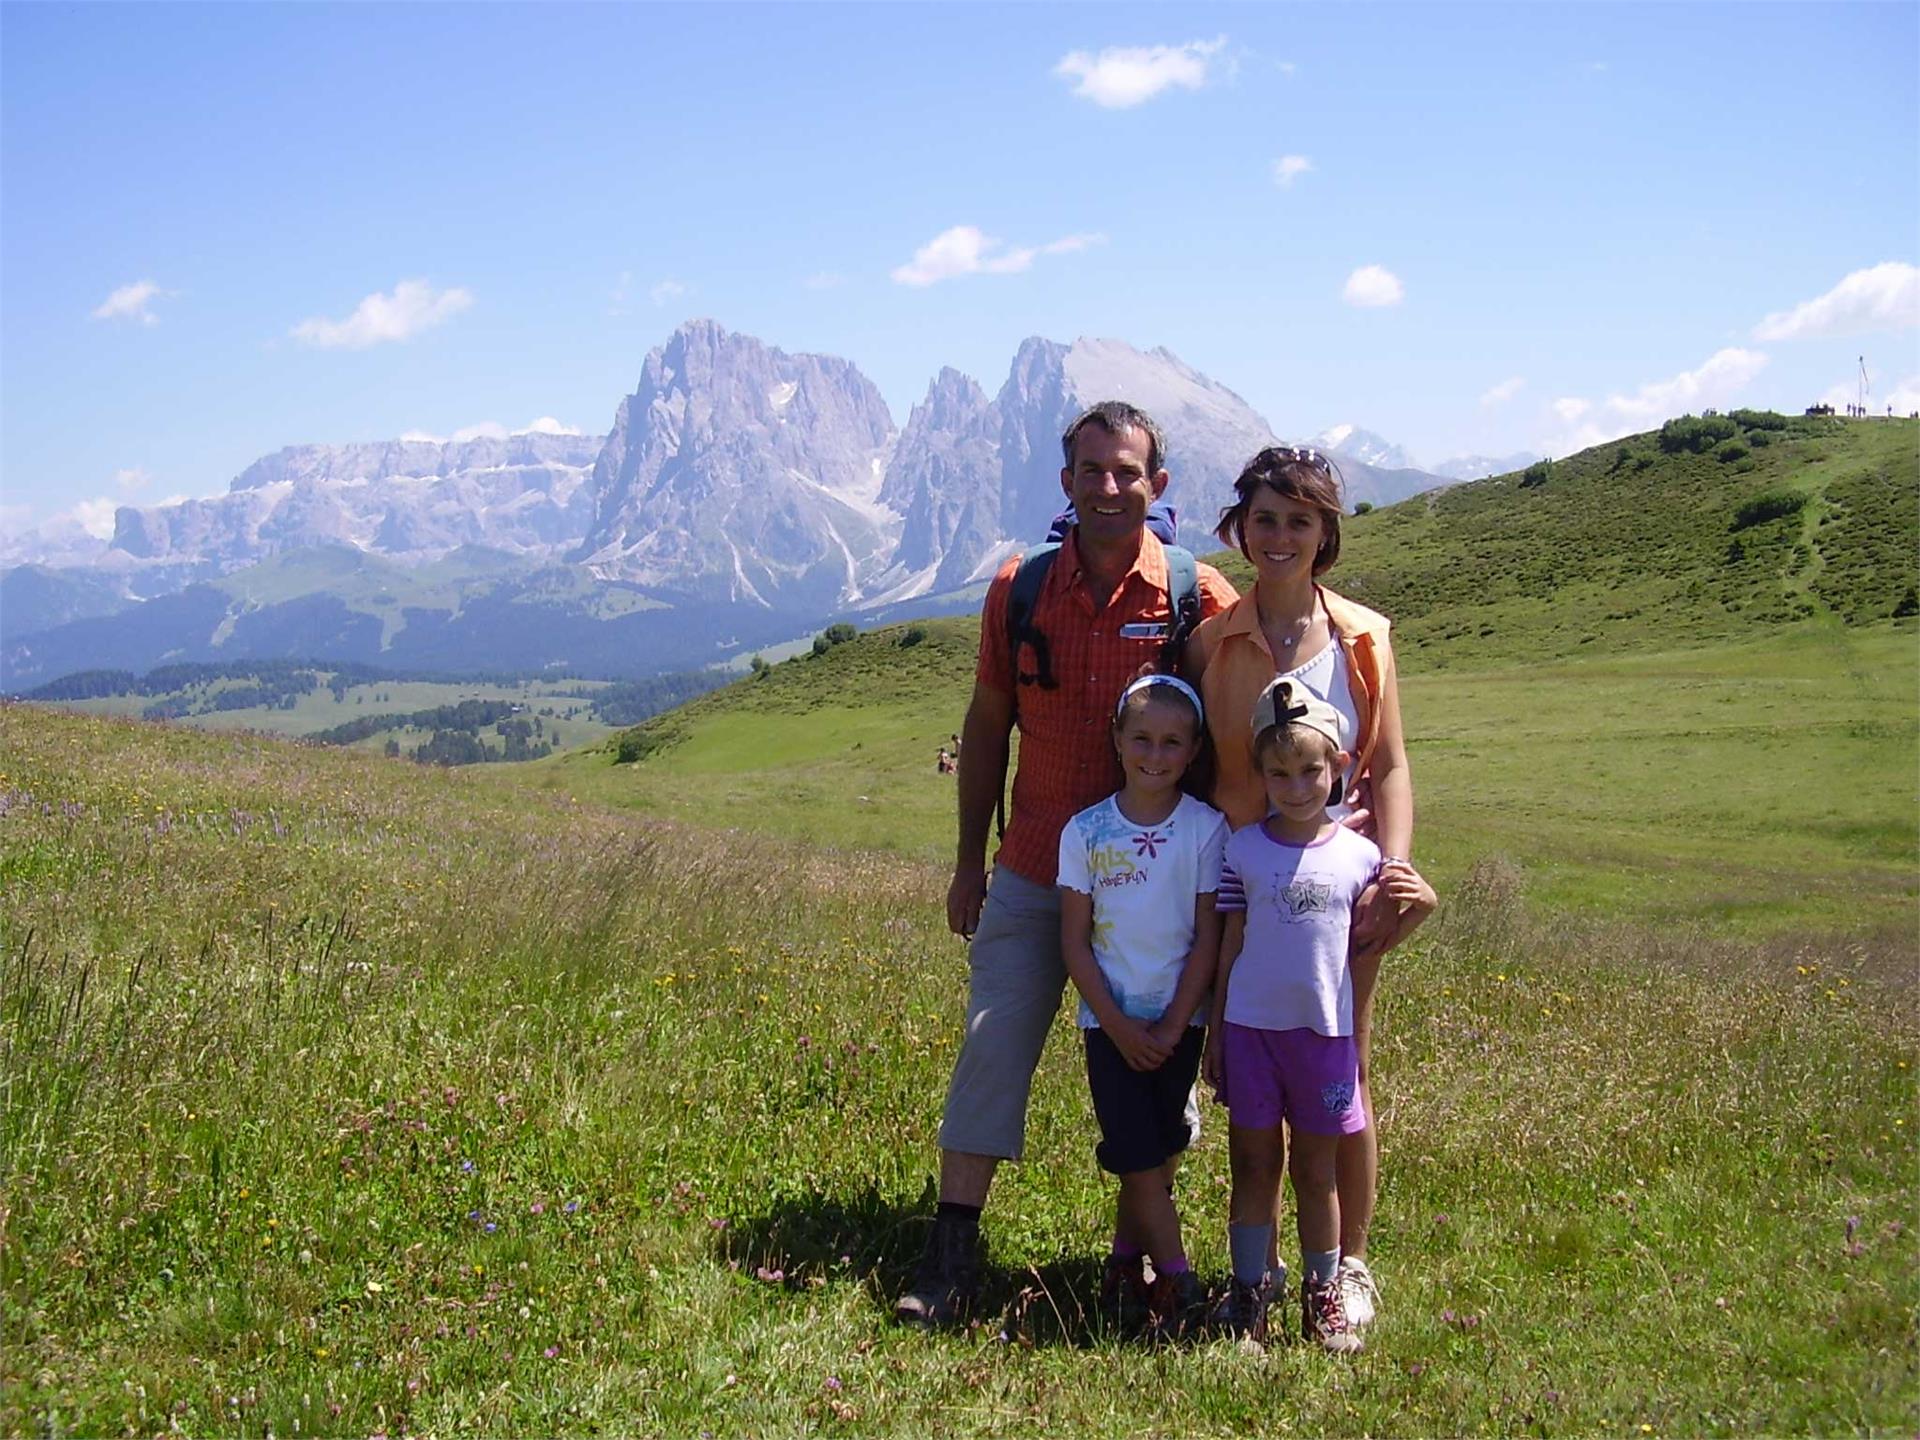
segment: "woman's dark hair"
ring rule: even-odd
[[[1281,497],[1314,507],[1322,514],[1324,534],[1312,568],[1316,576],[1331,568],[1338,557],[1341,545],[1342,481],[1331,459],[1311,449],[1277,446],[1265,448],[1252,458],[1235,481],[1236,500],[1221,512],[1214,536],[1247,556],[1244,525],[1256,492],[1263,486]]]

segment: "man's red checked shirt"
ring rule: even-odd
[[[1041,885],[1055,884],[1060,832],[1072,816],[1117,790],[1123,778],[1110,734],[1111,715],[1125,686],[1142,668],[1157,663],[1172,616],[1168,604],[1166,560],[1161,542],[1148,531],[1133,566],[1104,607],[1096,609],[1088,592],[1074,534],[1064,540],[1037,599],[1032,624],[1047,637],[1057,689],[1015,683],[1008,653],[1007,615],[1018,556],[1006,563],[992,582],[983,607],[976,680],[1003,694],[1016,687],[1019,748],[1010,815],[996,862]],[[1235,590],[1212,566],[1199,564],[1197,582],[1202,619],[1223,610],[1237,598]],[[1022,672],[1035,675],[1039,666],[1030,648],[1022,645]]]

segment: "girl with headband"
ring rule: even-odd
[[[1074,816],[1061,831],[1058,874],[1063,959],[1078,993],[1089,1085],[1101,1135],[1095,1158],[1119,1183],[1113,1247],[1101,1282],[1101,1309],[1125,1325],[1145,1320],[1153,1334],[1167,1339],[1184,1333],[1203,1316],[1205,1293],[1186,1258],[1172,1185],[1179,1158],[1196,1136],[1191,1095],[1204,1048],[1206,1004],[1216,962],[1219,932],[1214,903],[1228,831],[1224,816],[1183,789],[1207,745],[1200,698],[1190,685],[1174,676],[1155,674],[1137,679],[1122,693],[1111,723],[1124,778],[1120,791]]]

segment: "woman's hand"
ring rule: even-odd
[[[1350,812],[1340,821],[1345,827],[1356,831],[1367,838],[1377,840],[1377,828],[1373,805],[1372,785],[1368,778],[1362,777],[1356,781],[1345,797]]]

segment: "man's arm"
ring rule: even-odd
[[[950,930],[964,937],[971,937],[978,924],[987,886],[986,851],[993,818],[1004,791],[1014,714],[1012,694],[977,681],[962,730],[958,778],[958,845],[947,905]]]

